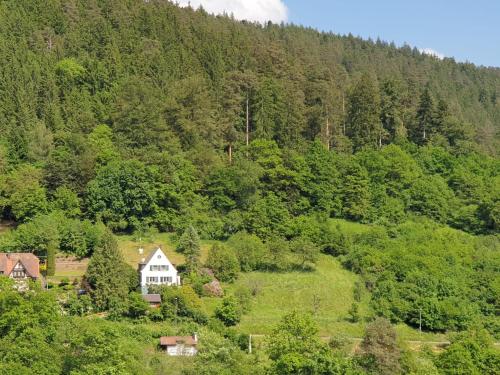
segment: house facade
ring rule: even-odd
[[[139,274],[142,294],[148,294],[148,287],[154,285],[180,285],[181,281],[177,271],[174,266],[160,248],[152,252],[148,258],[142,260],[139,264]]]
[[[165,336],[160,338],[160,346],[168,355],[173,356],[193,356],[197,354],[197,350],[198,338],[196,333],[191,336]]]
[[[0,275],[4,275],[17,281],[27,281],[30,279],[34,281],[38,280],[40,276],[39,265],[39,259],[33,253],[0,253]]]

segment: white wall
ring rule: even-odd
[[[167,349],[167,354],[171,356],[193,356],[197,354],[197,350],[195,347],[191,346],[187,346],[180,344],[175,345],[177,346],[168,346]]]
[[[168,259],[161,249],[157,249],[154,254],[151,258],[149,262],[145,265],[141,272],[141,286],[143,291],[147,285],[180,285],[180,277],[179,277],[176,269]],[[161,265],[169,267],[167,271],[151,271],[151,266],[163,266]],[[152,277],[157,277],[157,281],[155,283],[147,280]],[[172,281],[161,281],[162,276],[163,278],[170,277]]]

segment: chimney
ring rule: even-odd
[[[145,260],[146,261],[145,257],[144,259],[143,257],[138,265],[138,272],[141,272],[144,268],[146,264]]]
[[[196,345],[198,342],[198,336],[196,332],[193,333],[193,338]]]

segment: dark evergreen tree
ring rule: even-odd
[[[404,123],[404,114],[401,84],[397,81],[389,79],[382,82],[381,93],[381,119],[382,125],[388,136],[388,141],[402,141],[406,136],[406,129]]]
[[[110,309],[114,309],[125,308],[125,303],[129,290],[129,282],[126,270],[129,266],[124,263],[122,255],[119,250],[116,240],[111,232],[107,231],[101,238],[90,260],[85,276],[85,281],[89,287],[89,292],[92,298],[94,305],[98,311],[104,311]]]
[[[435,103],[430,91],[429,87],[426,87],[421,94],[416,114],[416,121],[412,129],[411,137],[414,142],[420,145],[425,144],[428,140],[431,134],[436,131],[435,122],[435,118],[436,112]]]
[[[359,150],[366,146],[373,148],[381,146],[386,134],[382,126],[380,119],[380,96],[372,77],[368,74],[363,74],[356,83],[349,94],[348,101],[347,120],[347,135],[351,138],[355,150]]]

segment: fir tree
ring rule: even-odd
[[[430,133],[434,130],[435,120],[435,105],[434,100],[432,96],[428,87],[421,93],[420,99],[416,115],[416,123],[412,133],[412,141],[418,144],[423,144],[427,142]]]
[[[91,289],[89,291],[96,309],[102,311],[117,307],[125,302],[129,289],[130,282],[126,269],[127,265],[124,262],[116,241],[113,235],[110,231],[106,231],[102,237],[91,258],[85,275],[85,279]]]
[[[197,271],[199,267],[200,263],[200,240],[197,232],[195,228],[191,225],[186,228],[179,241],[179,244],[177,250],[185,255],[186,263],[187,270],[190,272]]]
[[[378,91],[372,78],[368,74],[364,74],[357,82],[351,91],[348,99],[349,105],[347,116],[347,130],[348,136],[352,139],[355,151],[367,146],[374,148],[381,145],[382,141],[385,137],[385,133],[380,120],[380,99]]]

